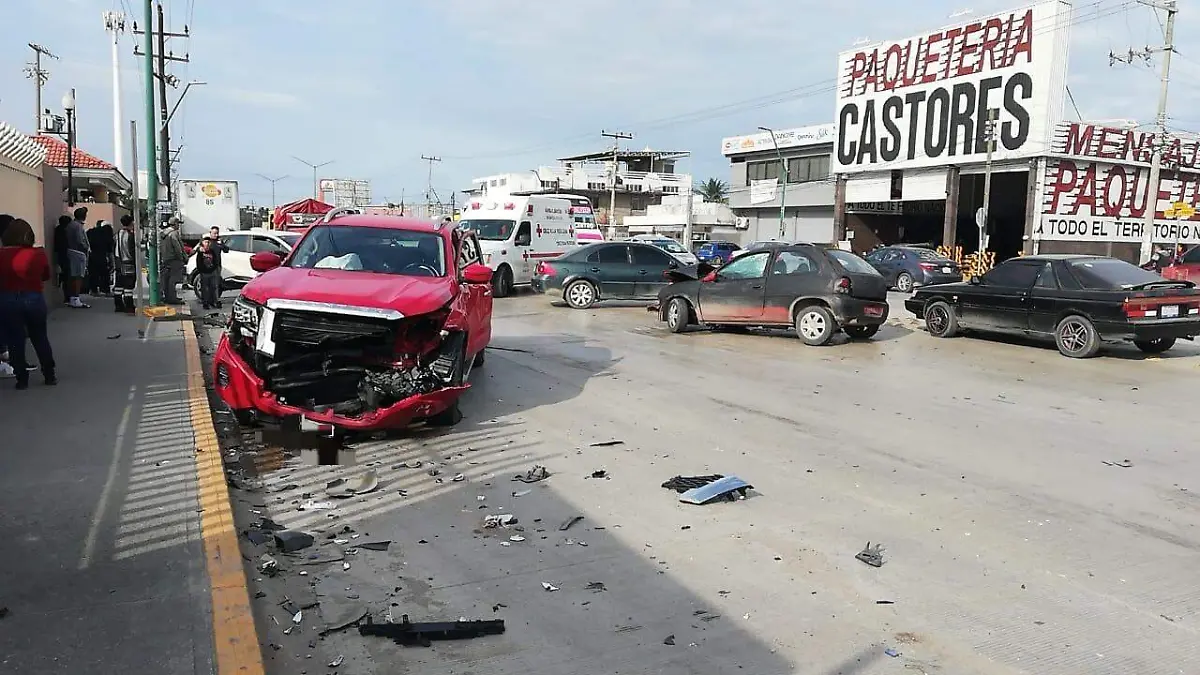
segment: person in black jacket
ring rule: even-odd
[[[68,300],[71,294],[70,281],[70,274],[69,247],[67,233],[67,228],[71,222],[71,216],[61,215],[53,233],[53,263],[58,272],[58,283],[62,290],[64,299]]]
[[[196,267],[199,277],[200,293],[203,309],[212,309],[216,307],[220,292],[220,271],[218,254],[209,235],[204,235],[199,248],[196,253]]]

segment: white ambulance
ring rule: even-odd
[[[571,213],[572,204],[566,199],[538,196],[523,196],[501,195],[477,197],[468,202],[461,212],[459,226],[474,231],[479,239],[485,263],[493,270],[493,290],[496,297],[504,297],[510,294],[515,285],[529,284],[538,262],[555,258],[578,247],[575,234],[576,225]]]

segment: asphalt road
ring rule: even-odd
[[[1124,348],[1084,362],[1066,359],[1047,346],[966,338],[936,341],[900,315],[872,341],[808,348],[792,336],[694,332],[672,336],[641,306],[604,306],[576,312],[526,294],[496,301],[493,347],[462,404],[467,420],[448,432],[415,431],[358,445],[356,467],[289,466],[268,475],[266,491],[241,500],[288,526],[327,532],[354,529],[286,562],[281,579],[255,582],[266,594],[260,608],[270,668],[282,674],[303,663],[345,657],[339,673],[756,673],[1166,674],[1200,672],[1200,585],[1195,584],[1200,548],[1200,473],[1193,425],[1200,351],[1188,343],[1158,359]],[[321,622],[362,611],[421,621],[504,617],[504,635],[408,649],[350,630],[315,638]],[[745,501],[696,507],[659,485],[674,475],[737,474],[756,488]],[[320,499],[327,480],[358,475],[367,467],[379,470],[383,487],[324,510],[296,510],[302,492]],[[320,601],[296,631],[281,634],[292,618],[276,606],[283,583],[311,584]],[[388,551],[360,550],[330,564],[301,565],[305,557],[390,539]],[[885,546],[885,565],[874,569],[853,558],[868,541]],[[485,514],[515,514],[522,529],[482,529]],[[510,479],[538,463],[553,476],[528,486]],[[558,525],[576,514],[585,519],[565,532]]]

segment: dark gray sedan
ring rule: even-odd
[[[911,246],[896,245],[879,248],[863,257],[888,281],[890,286],[901,292],[910,292],[917,286],[959,282],[963,279],[959,265],[930,248]]]

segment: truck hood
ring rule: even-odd
[[[422,277],[327,269],[308,269],[280,267],[259,276],[244,287],[242,294],[246,299],[264,305],[268,299],[284,299],[395,310],[407,317],[433,312],[447,305],[457,293],[457,281],[452,277]]]

